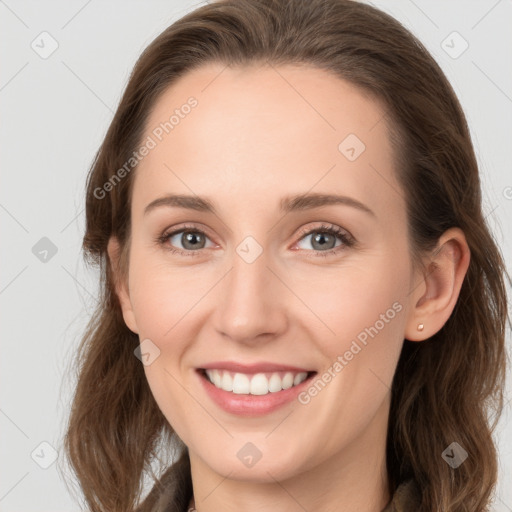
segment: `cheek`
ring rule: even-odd
[[[400,311],[404,310],[404,303],[407,287],[406,267],[395,258],[376,258],[360,263],[337,269],[335,273],[317,273],[314,280],[308,279],[301,284],[298,293],[305,297],[308,308],[305,313],[316,326],[317,332],[321,334],[322,344],[330,354],[339,353],[341,349],[347,350],[352,340],[359,339],[363,341],[369,336],[368,328],[375,334],[374,326],[382,337],[396,338],[401,328],[402,318]]]
[[[186,285],[188,280],[183,278],[183,272],[178,276],[175,271],[152,265],[146,259],[142,265],[134,268],[132,286],[132,304],[141,342],[149,338],[158,355],[150,365],[144,366],[145,375],[154,398],[160,409],[173,429],[180,432],[180,436],[185,443],[190,442],[187,436],[189,428],[187,418],[197,415],[197,405],[184,390],[182,368],[185,364],[185,358],[192,339],[196,339],[202,323],[197,321],[193,307],[205,292]]]
[[[184,392],[184,388],[180,381],[182,378],[177,369],[172,367],[169,363],[163,351],[162,355],[158,358],[150,365],[144,367],[146,378],[152,394],[159,408],[165,417],[172,429],[179,433],[180,439],[189,445],[192,440],[189,436],[191,434],[190,423],[190,419],[198,416],[198,406],[188,393]]]
[[[172,335],[180,319],[185,316],[187,312],[191,307],[190,303],[196,295],[200,295],[200,290],[195,291],[183,269],[176,269],[162,263],[162,258],[148,253],[144,253],[142,249],[134,249],[130,267],[130,297],[133,310],[141,338],[148,338],[162,341]]]

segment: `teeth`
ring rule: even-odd
[[[282,385],[283,389],[288,389],[292,387],[293,386],[294,378],[293,374],[291,373],[286,373],[282,381]]]
[[[213,376],[213,382],[215,385],[215,386],[220,388],[222,385],[222,376],[218,370],[213,370],[212,373],[213,373],[212,378]]]
[[[299,384],[304,381],[307,376],[307,372],[305,375],[305,377],[303,377],[304,373],[305,372],[295,375],[295,376],[293,380],[293,386],[295,386]]]
[[[257,395],[264,395],[269,393],[269,385],[268,380],[264,374],[260,373],[253,376],[250,382],[250,394]]]
[[[272,392],[277,392],[282,390],[282,383],[281,379],[278,374],[274,373],[269,380],[268,387],[269,391]]]
[[[249,394],[250,390],[250,381],[246,374],[239,373],[235,373],[233,380],[233,387],[232,391],[236,394]]]
[[[207,369],[206,373],[209,379],[217,388],[237,394],[265,395],[269,393],[273,393],[288,389],[301,383],[307,378],[307,372],[294,373],[290,372],[282,373],[271,373],[269,378],[265,373],[255,374],[251,376],[243,373],[230,373],[229,371],[214,369]]]
[[[233,391],[233,380],[231,376],[228,372],[223,372],[220,388],[226,391]]]

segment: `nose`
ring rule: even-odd
[[[222,281],[215,313],[215,327],[221,335],[239,343],[248,344],[259,344],[263,341],[269,341],[281,335],[287,327],[288,318],[285,305],[287,297],[285,295],[290,293],[272,268],[270,259],[265,250],[253,261],[249,262],[234,251],[232,262],[232,266]]]

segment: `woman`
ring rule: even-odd
[[[481,511],[487,508],[497,479],[497,459],[487,407],[502,411],[505,370],[504,334],[507,309],[502,259],[483,217],[477,164],[464,114],[446,77],[419,41],[394,19],[371,6],[347,0],[223,0],[199,8],[167,28],[141,55],[87,179],[85,253],[101,268],[102,302],[85,335],[77,357],[79,377],[66,437],[66,450],[91,511],[236,510]],[[143,497],[143,482],[150,472],[155,480],[148,496]],[[159,459],[168,447],[171,460]]]

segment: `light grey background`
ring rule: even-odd
[[[80,251],[84,225],[84,185],[88,168],[109,124],[135,61],[145,46],[174,20],[201,4],[183,0],[120,1],[78,0],[44,1],[0,0],[0,133],[2,148],[0,202],[2,257],[0,269],[0,305],[2,309],[0,367],[0,512],[80,511],[68,488],[76,485],[58,469],[63,455],[61,444],[73,386],[64,374],[95,302],[97,274],[85,268]],[[481,168],[486,214],[510,267],[512,251],[512,175],[511,171],[512,123],[512,2],[508,0],[380,0],[372,3],[396,17],[420,38],[438,61],[452,83],[466,113]],[[500,452],[500,480],[494,511],[512,512],[512,488],[503,484],[512,481],[512,426],[509,401],[496,434]],[[58,252],[45,255],[38,243],[47,236]],[[46,56],[54,43],[59,45],[52,55]],[[508,400],[512,399],[509,375]],[[52,463],[53,449],[59,457]],[[460,55],[467,41],[468,49]]]

